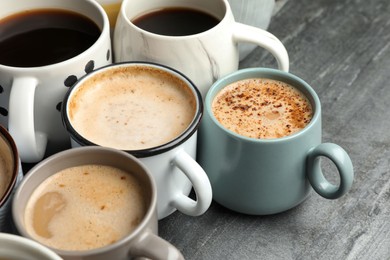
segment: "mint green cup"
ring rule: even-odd
[[[336,199],[347,193],[353,182],[354,174],[352,162],[346,151],[341,147],[332,143],[322,143],[321,108],[320,100],[314,90],[303,80],[290,73],[274,69],[258,68],[251,68],[237,71],[215,82],[207,94],[205,101],[205,112],[199,131],[198,154],[198,160],[210,179],[213,191],[213,198],[216,202],[229,209],[242,213],[254,215],[265,215],[283,212],[296,206],[305,200],[313,189],[321,196],[328,199]],[[290,84],[302,92],[310,100],[313,110],[313,117],[310,123],[302,130],[292,135],[273,139],[255,139],[239,135],[223,127],[214,116],[211,107],[213,99],[220,90],[231,83],[248,78],[265,78],[277,80]],[[335,165],[339,175],[339,184],[333,184],[326,179],[321,169],[321,158],[328,158]]]

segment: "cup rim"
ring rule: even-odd
[[[136,30],[141,33],[146,35],[149,37],[154,37],[164,39],[168,39],[172,38],[179,39],[188,38],[199,37],[200,35],[207,34],[211,31],[213,31],[217,28],[225,21],[227,16],[228,16],[229,11],[231,14],[231,8],[227,1],[228,0],[218,0],[224,5],[225,11],[222,17],[216,17],[219,21],[215,26],[205,31],[198,33],[194,34],[177,36],[157,34],[143,29],[134,24],[127,14],[127,10],[126,8],[130,0],[123,0],[119,13],[124,19],[128,25],[132,26]],[[185,6],[181,5],[180,7],[186,7],[196,9],[194,6]],[[144,13],[148,13],[148,11],[151,11],[155,9],[150,9],[146,11],[144,11]],[[215,17],[215,15],[209,12],[206,13],[209,14]],[[143,13],[139,14],[137,15],[143,15],[141,14]],[[177,5],[174,6],[177,7]],[[132,19],[134,18],[133,16]]]
[[[84,12],[80,12],[80,10],[75,10],[70,8],[71,4],[70,2],[65,5],[67,6],[56,6],[58,7],[45,6],[39,3],[35,6],[33,10],[46,9],[53,9],[68,10],[77,13],[86,17],[92,21],[98,26],[101,31],[99,36],[94,43],[85,50],[79,54],[75,56],[63,61],[41,66],[27,67],[19,67],[0,64],[0,68],[4,68],[13,71],[28,71],[35,72],[47,73],[47,69],[48,70],[54,69],[61,66],[65,66],[77,59],[81,56],[88,56],[90,52],[91,52],[95,45],[101,45],[101,42],[104,42],[106,37],[109,33],[110,28],[108,16],[101,5],[97,1],[91,0],[83,0],[84,2],[89,4],[94,7],[96,11],[100,14],[100,19],[102,19],[102,28],[97,24],[95,19],[91,18],[90,13]],[[8,15],[16,14],[24,11],[25,9],[18,11]],[[4,19],[5,17],[0,18],[0,19]]]
[[[319,97],[312,87],[305,81],[292,73],[270,68],[262,68],[258,67],[256,68],[247,68],[238,70],[218,80],[212,85],[207,94],[205,100],[205,111],[216,126],[233,138],[243,140],[248,142],[265,143],[276,143],[283,142],[297,138],[303,135],[313,127],[320,118],[321,114],[321,105]],[[226,128],[217,120],[212,111],[211,105],[214,98],[219,91],[231,83],[248,78],[264,78],[278,80],[287,83],[300,90],[309,100],[312,106],[314,112],[311,121],[302,129],[290,135],[284,136],[279,138],[261,139],[246,137]]]
[[[4,127],[0,125],[0,132],[2,136],[12,152],[13,162],[13,172],[11,181],[8,185],[2,197],[0,197],[0,206],[2,206],[8,199],[11,195],[14,188],[16,184],[19,171],[19,156],[17,148],[15,143],[12,137],[9,133]]]
[[[84,154],[89,153],[95,154],[98,153],[105,153],[132,160],[135,163],[142,169],[144,175],[146,175],[150,186],[150,200],[147,209],[143,218],[139,224],[131,233],[112,244],[92,249],[74,251],[76,250],[67,250],[59,249],[49,246],[44,245],[59,255],[68,257],[77,256],[89,256],[98,255],[112,249],[121,247],[138,236],[140,232],[146,228],[150,220],[153,219],[153,214],[157,214],[156,210],[157,204],[157,187],[150,171],[139,159],[132,155],[123,151],[111,148],[98,146],[88,146],[82,147],[74,148],[59,152],[46,158],[37,164],[27,173],[26,177],[22,180],[15,193],[13,201],[12,210],[13,219],[16,227],[20,234],[24,237],[40,243],[33,238],[26,230],[25,226],[20,222],[21,220],[17,211],[17,202],[27,184],[41,168],[46,167],[46,164],[49,163],[63,160],[63,157],[72,156],[75,158]],[[78,165],[84,165],[87,163],[73,163],[67,167],[72,167]],[[32,190],[30,194],[39,186],[39,182]],[[25,210],[27,202],[22,209]],[[56,173],[54,172],[50,176]]]
[[[107,65],[99,68],[90,73],[83,76],[72,86],[69,89],[65,95],[62,104],[61,114],[63,125],[71,137],[75,142],[82,146],[101,146],[88,140],[77,132],[72,125],[68,117],[68,107],[67,103],[70,98],[73,91],[85,80],[107,69],[118,67],[141,66],[152,67],[163,70],[178,77],[186,83],[186,84],[191,90],[197,103],[194,116],[191,122],[188,126],[182,133],[172,140],[164,144],[149,148],[134,150],[122,150],[139,158],[148,157],[166,152],[180,145],[186,141],[198,130],[203,114],[203,100],[199,90],[189,78],[179,71],[168,66],[161,64],[152,62],[140,61],[126,61],[124,62],[120,62]]]
[[[13,242],[20,246],[23,246],[28,248],[26,249],[30,254],[35,252],[43,254],[47,257],[51,259],[57,260],[61,260],[62,258],[53,251],[47,247],[33,240],[20,236],[12,234],[4,233],[0,233],[0,239],[1,245],[6,245],[8,244],[3,242],[5,241],[11,243]]]

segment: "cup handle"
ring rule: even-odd
[[[145,232],[135,244],[135,245],[131,250],[130,255],[149,258],[159,260],[180,260],[184,259],[184,258],[180,251],[170,243],[148,230]]]
[[[212,199],[212,190],[210,182],[206,173],[194,159],[183,150],[180,150],[175,156],[172,162],[175,166],[179,168],[188,178],[191,182],[195,192],[197,200],[196,201],[181,193],[177,193],[175,197],[171,202],[171,206],[176,208],[185,214],[193,216],[198,216],[204,213],[209,207],[211,203]]]
[[[340,197],[346,193],[351,188],[354,176],[353,166],[350,158],[346,152],[343,148],[335,144],[331,143],[323,143],[314,148],[309,151],[307,159],[307,176],[313,188],[317,193],[325,198],[330,199],[336,199]],[[335,165],[337,167],[340,178],[340,182],[339,186],[334,185],[327,181],[323,174],[321,170],[320,159],[321,155],[322,156],[326,157],[332,161]]]
[[[47,141],[47,135],[41,132],[35,131],[34,118],[34,101],[35,91],[38,84],[38,79],[31,77],[20,77],[13,80],[10,96],[9,107],[9,120],[8,124],[9,132],[13,137],[17,146],[22,162],[32,163],[42,160],[46,149]]]
[[[234,27],[233,34],[233,39],[237,42],[245,42],[252,43],[264,48],[270,52],[276,59],[278,64],[279,69],[288,72],[289,70],[289,57],[287,51],[281,41],[276,37],[272,34],[262,29],[244,24],[236,22]]]

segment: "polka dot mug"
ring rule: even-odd
[[[18,148],[22,162],[37,162],[49,155],[70,147],[69,137],[62,124],[60,111],[62,99],[69,87],[82,76],[99,67],[112,63],[112,59],[109,20],[104,10],[95,0],[45,0],[38,1],[22,0],[20,1],[7,1],[0,3],[0,20],[27,10],[52,9],[60,9],[77,13],[87,17],[95,23],[101,31],[95,42],[84,51],[73,57],[53,64],[31,67],[25,67],[0,64],[0,124],[8,129],[13,137]],[[76,42],[81,39],[69,39]]]

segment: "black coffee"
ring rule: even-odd
[[[33,67],[54,64],[74,57],[86,50],[96,42],[101,32],[99,28],[93,21],[86,17],[76,13],[68,11],[53,9],[44,9],[25,12],[12,15],[5,18],[0,21],[0,64],[17,67]]]
[[[153,11],[134,19],[132,22],[141,29],[157,34],[171,36],[182,36],[200,33],[210,29],[219,23],[219,20],[213,16],[204,12],[193,9],[185,8],[166,8]]]

